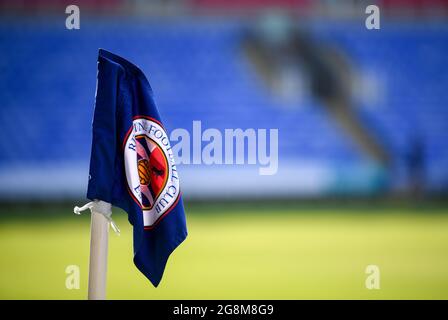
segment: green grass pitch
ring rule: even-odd
[[[254,205],[238,206],[215,205],[187,206],[189,237],[171,256],[159,288],[154,288],[134,266],[132,260],[132,230],[123,211],[114,210],[114,218],[122,231],[121,237],[110,233],[107,298],[112,299],[402,299],[448,299],[448,211],[445,207],[429,208],[416,210],[408,207],[368,206],[346,210],[344,206],[315,208],[285,206],[282,210],[280,204],[266,208]],[[67,204],[33,209],[29,207],[2,207],[0,225],[0,299],[85,299],[87,293],[90,215],[75,216]],[[65,268],[69,265],[78,265],[80,269],[80,290],[68,290],[65,286],[66,275]],[[372,263],[380,268],[380,290],[367,290],[365,268]]]

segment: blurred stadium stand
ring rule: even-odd
[[[362,20],[335,20],[313,19],[296,23],[314,41],[335,48],[347,58],[354,69],[353,99],[356,110],[364,125],[374,131],[392,155],[392,166],[386,169],[365,155],[353,140],[307,91],[289,100],[272,94],[243,53],[242,46],[253,24],[251,20],[239,17],[180,16],[175,19],[82,18],[80,30],[68,32],[64,27],[65,15],[36,18],[3,15],[0,25],[0,125],[3,133],[0,137],[0,198],[38,197],[82,197],[86,189],[89,158],[98,48],[104,48],[123,56],[139,65],[151,82],[162,117],[169,131],[175,128],[185,128],[191,131],[192,121],[201,119],[203,128],[279,128],[279,170],[276,176],[258,176],[257,166],[228,166],[180,165],[185,195],[193,197],[278,196],[349,194],[354,195],[399,192],[416,183],[425,191],[442,192],[448,189],[448,98],[445,91],[448,86],[448,25],[442,21],[421,23],[415,20],[383,21],[381,32],[367,31]],[[224,1],[189,1],[190,6],[221,6]],[[124,1],[96,1],[100,9],[104,5],[123,6]],[[297,5],[307,9],[309,1],[284,1],[284,6]],[[41,6],[51,6],[54,1],[30,1]],[[401,1],[383,1],[392,7]],[[238,1],[243,5],[251,5],[256,1]],[[445,9],[446,1],[433,1]],[[5,8],[10,1],[1,0],[0,5]]]

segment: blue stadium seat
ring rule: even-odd
[[[80,31],[68,31],[60,27],[60,20],[37,25],[29,20],[0,22],[0,92],[1,96],[0,123],[3,133],[0,137],[0,168],[19,163],[38,164],[42,163],[87,161],[90,153],[90,128],[93,109],[96,75],[96,58],[99,47],[115,52],[138,64],[147,75],[154,90],[161,114],[169,130],[179,127],[190,128],[193,120],[202,119],[204,127],[225,128],[245,128],[260,127],[280,129],[280,156],[289,159],[315,159],[348,165],[365,161],[354,143],[313,100],[298,108],[284,108],[267,92],[239,50],[244,28],[244,22],[195,21],[135,23],[115,20],[84,21]],[[384,96],[379,103],[359,103],[360,113],[367,126],[375,128],[390,148],[398,166],[404,166],[403,158],[409,147],[409,135],[418,129],[427,146],[426,161],[430,175],[429,180],[435,187],[448,186],[448,131],[446,127],[448,116],[448,64],[445,59],[448,48],[448,28],[436,24],[427,26],[389,25],[376,33],[367,31],[356,24],[315,23],[310,30],[317,40],[337,47],[346,53],[359,70],[374,70],[386,78]]]

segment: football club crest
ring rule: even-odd
[[[124,162],[127,181],[129,192],[134,200],[142,209],[144,225],[145,229],[150,229],[156,225],[176,204],[180,195],[179,181],[174,159],[167,134],[161,124],[154,119],[147,117],[136,117],[124,140]]]

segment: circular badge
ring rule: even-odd
[[[145,229],[150,229],[174,207],[178,200],[180,194],[179,181],[174,158],[169,141],[168,136],[160,123],[154,119],[147,117],[138,117],[133,120],[133,124],[125,138],[124,145],[124,158],[125,170],[129,192],[134,200],[142,209],[144,225]]]

